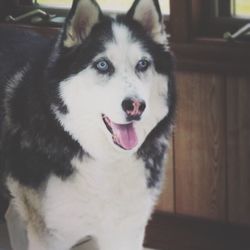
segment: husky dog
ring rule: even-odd
[[[37,35],[21,31],[2,30],[0,34],[0,122],[1,136],[0,153],[2,178],[11,196],[15,209],[27,226],[28,242],[28,250],[68,250],[83,238],[89,236],[96,242],[100,250],[142,250],[145,228],[159,194],[164,174],[164,162],[171,130],[175,103],[175,91],[173,79],[173,60],[168,48],[167,39],[158,0],[136,0],[127,13],[113,17],[104,15],[95,0],[75,0],[62,30],[55,40],[48,40]]]

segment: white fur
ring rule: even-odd
[[[145,173],[144,163],[132,156],[130,157],[124,157],[106,162],[101,163],[91,159],[85,159],[82,161],[76,158],[72,163],[76,170],[76,174],[69,179],[64,181],[54,176],[50,179],[46,190],[43,209],[47,226],[57,236],[58,242],[68,247],[72,245],[84,237],[91,235],[97,242],[101,250],[141,250],[144,233],[144,228],[146,224],[154,203],[154,198],[147,187]]]
[[[23,219],[27,224],[29,243],[29,250],[68,250],[75,244],[84,238],[90,236],[95,240],[100,250],[140,250],[143,243],[145,226],[154,206],[156,197],[158,193],[147,188],[146,177],[146,171],[143,162],[131,155],[130,157],[125,156],[102,163],[90,158],[82,160],[78,158],[73,159],[72,164],[76,170],[75,174],[66,180],[53,176],[49,179],[46,189],[42,189],[40,195],[28,188],[24,188],[17,183],[13,179],[9,178],[8,185],[12,194],[16,197],[15,204]],[[36,221],[39,229],[32,227],[37,219],[36,215],[31,214],[34,211],[38,212],[44,221]],[[32,208],[27,209],[25,202],[28,197],[32,200]],[[42,225],[46,223],[46,230]]]

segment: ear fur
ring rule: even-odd
[[[128,17],[133,19],[139,22],[145,29],[148,34],[157,42],[161,43],[165,43],[166,39],[165,28],[163,23],[162,16],[158,0],[135,0],[132,6],[128,12],[127,15]]]
[[[74,0],[72,7],[67,18],[67,20],[64,29],[64,39],[63,44],[64,46],[69,48],[77,45],[81,43],[90,33],[95,24],[99,22],[100,18],[102,15],[99,5],[97,4],[95,0]]]

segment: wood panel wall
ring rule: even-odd
[[[157,209],[162,211],[194,216],[233,223],[250,224],[250,76],[238,76],[207,73],[201,73],[189,71],[177,71],[176,76],[178,100],[176,125],[172,148],[172,154],[168,162],[166,175],[167,180]]]
[[[237,222],[250,224],[250,78],[238,77],[226,77],[227,87],[227,105],[228,109],[227,116],[227,145],[228,173],[227,177],[228,187],[228,206],[229,220],[232,222]]]

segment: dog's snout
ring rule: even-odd
[[[145,101],[139,99],[131,98],[126,98],[122,103],[122,107],[124,111],[127,115],[129,120],[139,120],[146,107],[146,105]]]

